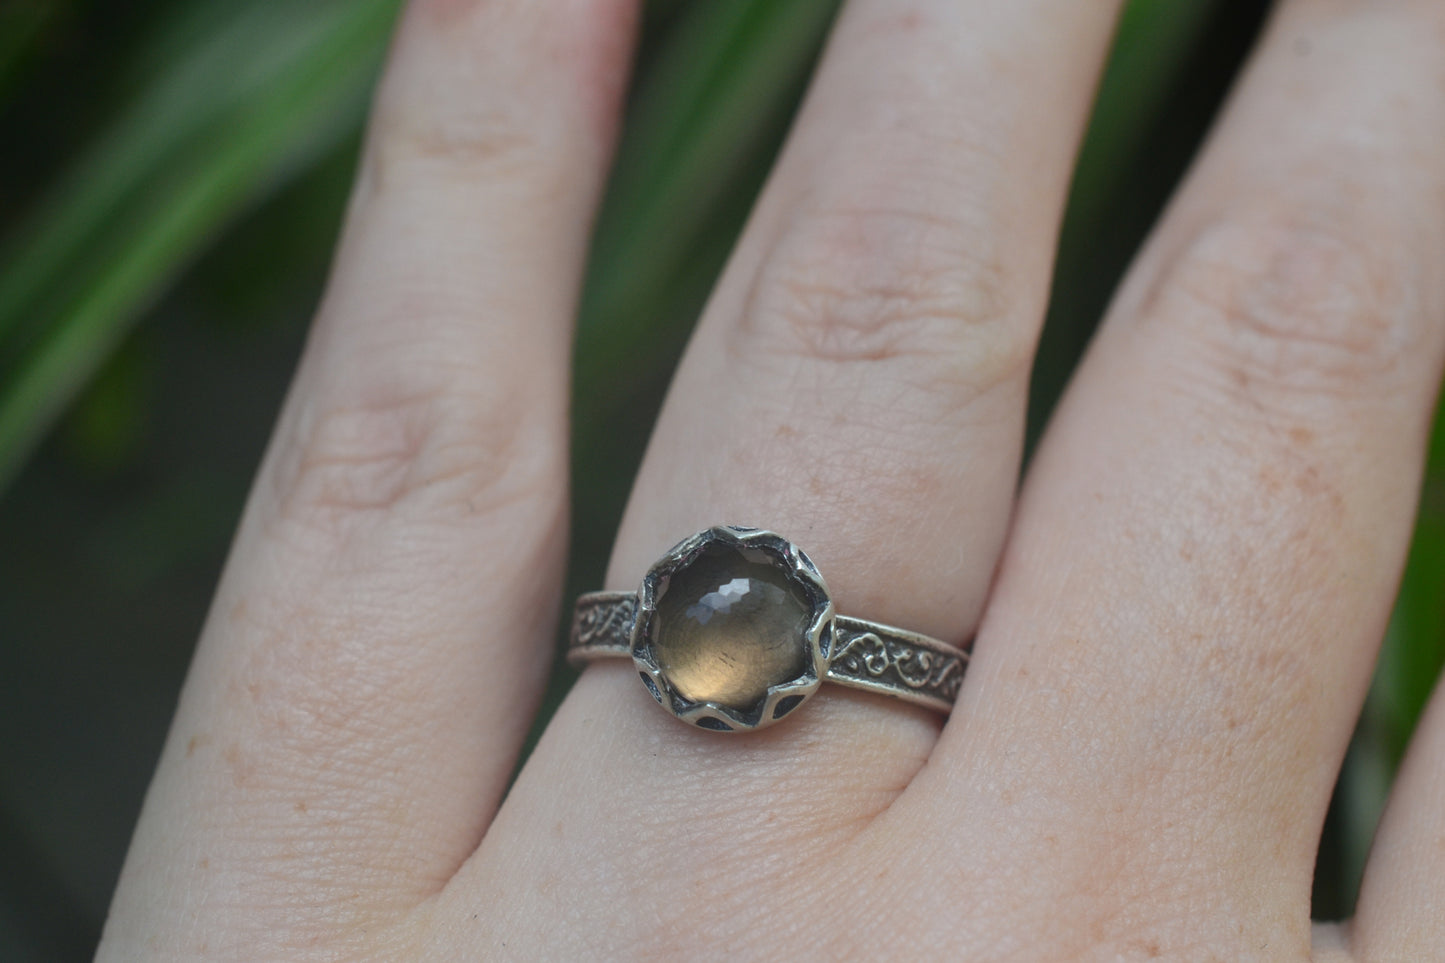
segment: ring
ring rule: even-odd
[[[651,696],[677,719],[713,731],[745,731],[768,726],[795,711],[826,681],[889,696],[947,714],[956,700],[969,657],[967,650],[899,628],[836,614],[824,580],[809,557],[786,538],[767,530],[719,525],[681,541],[650,568],[637,592],[598,592],[581,595],[576,604],[568,654],[573,665],[604,657],[630,657]]]

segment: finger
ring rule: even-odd
[[[322,918],[336,927],[438,887],[472,848],[504,787],[546,671],[565,537],[566,419],[571,317],[589,221],[605,165],[633,14],[630,0],[573,0],[551,3],[414,0],[405,13],[381,93],[334,277],[245,517],[131,856],[130,873],[144,873],[152,860],[182,867],[179,879],[166,879],[167,914],[180,919],[182,903],[198,908],[197,926],[238,900],[274,908],[247,921],[267,940],[287,940]],[[122,890],[117,919],[142,928],[147,918],[135,886]]]
[[[630,589],[654,558],[681,537],[727,518],[782,523],[820,561],[839,602],[958,641],[973,628],[1006,526],[1017,476],[1027,378],[1044,306],[1055,235],[1074,152],[1115,8],[1098,2],[1075,10],[1053,0],[959,6],[934,0],[857,0],[850,5],[783,158],[683,362],[620,530],[608,583]],[[912,592],[899,594],[894,574],[907,570],[924,578]],[[1029,65],[1027,83],[1007,76],[1009,65]]]
[[[1178,957],[1307,958],[1311,872],[1326,804],[1357,714],[1403,561],[1442,351],[1445,241],[1445,8],[1434,2],[1349,3],[1295,0],[1282,6],[1217,133],[1126,285],[1035,459],[960,704],[930,767],[933,811],[979,814],[939,857],[963,862],[980,901],[1030,884],[1041,908],[1092,892],[1099,915],[1062,935]]]
[[[723,521],[767,527],[788,535],[817,560],[841,612],[891,622],[961,643],[972,629],[1003,538],[1016,479],[1026,386],[1070,163],[1112,23],[1112,4],[1036,0],[961,4],[939,0],[855,0],[845,12],[784,156],[686,354],[649,450],[618,539],[609,578],[612,588],[635,588],[647,565],[681,537]],[[513,791],[475,872],[496,884],[501,903],[526,895],[501,892],[499,867],[525,857],[533,867],[577,859],[560,836],[532,837],[526,827],[566,825],[566,839],[585,839],[630,887],[662,893],[705,864],[719,867],[702,908],[695,897],[667,901],[680,926],[739,930],[756,908],[737,905],[760,881],[739,882],[764,852],[796,852],[773,871],[787,874],[834,848],[880,812],[921,765],[936,737],[937,723],[925,713],[872,697],[823,692],[785,725],[726,743],[660,715],[628,666],[591,669],[577,685]],[[639,843],[639,818],[687,832],[687,846]],[[656,901],[610,893],[605,912],[655,912]],[[554,791],[561,782],[594,787],[584,806]],[[603,911],[584,891],[569,913]]]
[[[1445,906],[1445,690],[1438,687],[1401,769],[1367,863],[1355,919],[1350,928],[1350,941],[1359,959],[1369,961],[1402,961],[1438,958],[1445,944],[1445,920],[1440,909]]]

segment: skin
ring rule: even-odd
[[[695,731],[660,714],[625,664],[596,665],[582,676],[502,802],[549,661],[566,535],[566,414],[572,315],[590,221],[609,159],[635,20],[632,0],[412,0],[400,25],[330,287],[239,530],[115,897],[99,960],[966,959],[972,961],[1418,961],[1445,957],[1445,705],[1432,706],[1394,790],[1352,923],[1312,927],[1308,895],[1320,826],[1387,619],[1407,544],[1445,344],[1445,13],[1438,0],[1283,0],[1213,135],[1129,276],[1019,487],[1025,395],[1072,158],[1117,10],[1108,0],[850,0],[795,129],[677,373],[619,533],[606,588],[628,588],[679,537],[724,520],[773,528],[805,547],[827,577],[840,610],[977,646],[950,720],[830,686],[784,725],[742,737]]]

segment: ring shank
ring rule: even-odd
[[[969,652],[933,638],[878,623],[839,615],[834,620],[826,681],[887,696],[947,714],[951,711],[967,667]],[[599,658],[616,657],[631,658],[631,637],[637,609],[637,595],[632,592],[594,592],[580,596],[575,607],[567,658],[574,666]]]

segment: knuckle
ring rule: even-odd
[[[510,187],[551,196],[587,183],[585,161],[604,162],[601,149],[615,137],[614,107],[625,86],[624,72],[635,13],[627,0],[569,0],[561,5],[524,0],[408,0],[401,16],[386,74],[378,90],[360,185],[374,190],[423,178],[448,180],[451,192],[487,186],[498,177]]]
[[[1359,212],[1321,205],[1283,213],[1269,211],[1212,222],[1196,232],[1164,267],[1147,299],[1144,314],[1183,324],[1203,351],[1200,357],[1216,369],[1223,368],[1238,386],[1290,394],[1362,394],[1393,385],[1419,339],[1406,278],[1398,265],[1409,263],[1380,240],[1391,236]]]
[[[536,125],[508,110],[505,104],[490,104],[467,110],[444,110],[382,99],[374,113],[361,183],[373,193],[381,193],[395,186],[423,179],[451,178],[468,183],[478,183],[485,177],[522,175],[534,169],[543,154]]]
[[[517,402],[490,396],[484,388],[470,389],[458,371],[429,378],[419,374],[424,366],[413,364],[405,382],[354,390],[346,397],[305,401],[283,422],[281,451],[271,475],[271,503],[280,517],[331,533],[375,516],[404,511],[415,517],[441,520],[492,513],[530,499],[559,500],[563,456],[551,432],[536,430],[536,419]]]
[[[1026,373],[1032,349],[1032,329],[1010,311],[1006,295],[1009,279],[987,234],[955,217],[885,208],[829,211],[805,215],[783,235],[758,275],[737,330],[747,343],[742,350],[778,354],[842,363],[902,360],[935,372],[940,379],[964,385],[977,393]]]

